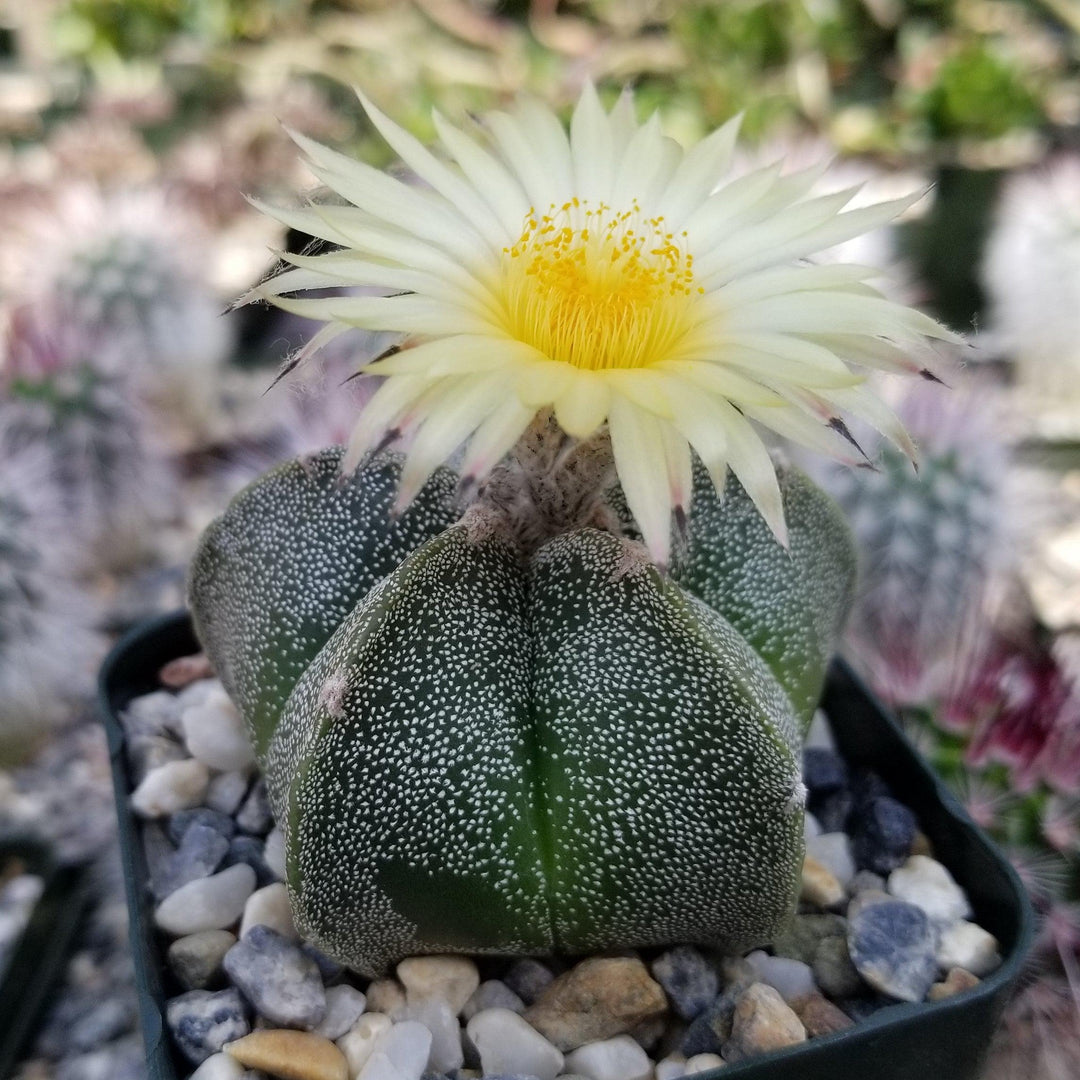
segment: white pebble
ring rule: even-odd
[[[465,1004],[479,986],[479,972],[474,962],[464,957],[448,956],[422,956],[409,958],[399,963],[396,970],[399,981],[404,986],[407,1000],[410,1005],[435,998],[448,1002],[455,1016],[460,1014]]]
[[[406,1080],[405,1074],[384,1054],[375,1051],[367,1060],[358,1075],[357,1080]]]
[[[723,1058],[714,1053],[703,1053],[691,1057],[686,1063],[686,1075],[692,1075],[709,1070],[721,1067],[725,1065]]]
[[[366,999],[363,993],[349,984],[341,984],[325,989],[326,1009],[323,1020],[312,1032],[333,1041],[343,1037],[352,1029],[366,1009]]]
[[[565,1066],[568,1071],[595,1080],[648,1080],[652,1072],[652,1063],[640,1045],[630,1035],[622,1035],[610,1039],[586,1044],[567,1055]]]
[[[424,1025],[414,1021],[403,1021],[394,1024],[379,1036],[373,1048],[372,1057],[383,1055],[392,1063],[405,1080],[418,1080],[426,1070],[432,1043],[432,1034]]]
[[[212,778],[207,789],[204,806],[229,816],[234,816],[242,803],[250,783],[250,772],[245,770],[220,773]]]
[[[263,858],[267,866],[281,882],[286,880],[286,849],[284,836],[280,828],[275,826],[267,836],[264,846]]]
[[[234,924],[242,915],[246,901],[255,889],[256,877],[254,870],[246,864],[236,864],[209,877],[195,880],[181,887],[162,901],[155,911],[155,923],[164,931],[178,937],[209,930],[226,929]]]
[[[208,1058],[190,1075],[189,1080],[238,1080],[245,1075],[245,1067],[227,1053],[220,1052],[214,1054]]]
[[[433,999],[428,1001],[407,1005],[401,1018],[423,1024],[432,1035],[428,1062],[425,1071],[446,1074],[463,1067],[464,1059],[460,1027],[456,1015],[445,1001]]]
[[[676,1080],[686,1074],[687,1062],[684,1056],[680,1054],[672,1054],[656,1063],[655,1070],[656,1080]]]
[[[787,958],[771,956],[760,950],[747,955],[746,960],[754,969],[759,981],[765,983],[778,991],[785,1002],[792,1002],[818,992],[812,970],[806,963]]]
[[[239,935],[242,939],[254,925],[264,925],[276,931],[290,941],[299,941],[299,935],[296,929],[286,886],[279,882],[267,886],[252,893],[245,903]]]
[[[208,695],[202,703],[186,708],[181,717],[185,743],[193,756],[211,768],[223,771],[236,771],[248,768],[254,763],[254,753],[237,709],[222,690]]]
[[[856,874],[856,865],[852,854],[850,840],[848,836],[841,832],[819,834],[806,840],[806,854],[814,858],[832,872],[843,887],[847,888]]]
[[[371,1056],[375,1045],[382,1034],[390,1029],[392,1022],[389,1016],[376,1012],[362,1014],[347,1034],[336,1040],[336,1044],[345,1057],[349,1070],[350,1080],[356,1080],[365,1064]]]
[[[932,921],[940,925],[948,925],[971,916],[971,908],[965,893],[942,864],[927,856],[914,855],[889,875],[887,887],[889,893],[898,898],[922,908]]]
[[[186,708],[199,705],[212,695],[224,693],[224,688],[219,678],[197,680],[189,684],[176,695],[178,710],[178,718]]]
[[[131,796],[131,804],[136,813],[145,818],[156,818],[170,815],[180,810],[194,808],[202,803],[209,781],[209,771],[204,763],[191,759],[171,761],[150,770]]]
[[[939,965],[945,972],[954,967],[959,967],[980,978],[989,974],[1001,965],[998,940],[991,934],[976,924],[966,921],[960,921],[941,931],[936,959]]]
[[[468,1022],[466,1030],[479,1054],[484,1075],[517,1074],[530,1075],[542,1080],[553,1080],[563,1069],[565,1059],[560,1051],[516,1013],[506,1009],[493,1008],[481,1011]]]
[[[814,815],[807,811],[804,814],[804,840],[808,843],[811,838],[821,835],[822,831],[822,827]]]

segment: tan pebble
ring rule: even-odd
[[[845,889],[833,873],[821,863],[812,857],[808,856],[804,859],[800,899],[822,909],[828,909],[840,905],[846,898]]]
[[[806,1030],[796,1014],[773,987],[760,983],[755,983],[740,995],[736,1004],[733,1020],[731,1038],[724,1046],[722,1052],[725,1061],[732,1063],[763,1053],[804,1042],[807,1037]]]
[[[814,994],[791,1003],[793,1009],[805,1028],[808,1036],[812,1038],[830,1034],[850,1028],[855,1022],[834,1004],[821,995]]]
[[[727,1064],[722,1057],[713,1053],[703,1053],[691,1057],[686,1063],[685,1072],[687,1076],[722,1067]]]
[[[554,980],[524,1015],[528,1023],[564,1052],[630,1032],[647,1021],[666,1014],[668,1007],[666,995],[660,985],[653,980],[641,960],[630,957],[601,958],[587,959]]]
[[[282,1029],[257,1030],[240,1039],[225,1045],[224,1051],[250,1069],[262,1070],[284,1080],[349,1080],[348,1066],[344,1054],[329,1040],[309,1032]]]
[[[366,992],[367,1006],[369,1012],[383,1013],[391,1018],[406,1007],[406,996],[403,988],[395,979],[380,979],[372,982]]]
[[[935,858],[933,845],[924,832],[917,831],[913,839],[910,855],[920,855]]]
[[[163,685],[172,689],[180,689],[198,680],[214,677],[214,670],[208,658],[202,653],[177,658],[164,665],[159,672],[159,680]]]
[[[977,986],[980,982],[980,978],[961,968],[955,967],[949,970],[945,979],[941,982],[934,984],[927,993],[927,1000],[934,1002],[951,997]]]
[[[411,1005],[434,999],[443,1000],[448,1004],[455,1016],[460,1014],[466,1003],[479,986],[479,973],[475,963],[470,959],[454,956],[422,956],[405,959],[399,963],[396,970],[398,978],[405,990],[407,1002]]]

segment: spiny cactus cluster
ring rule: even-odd
[[[71,527],[85,540],[77,561],[84,570],[125,565],[145,552],[151,525],[169,511],[176,480],[150,438],[146,418],[129,379],[125,378],[106,336],[86,333],[83,327],[65,320],[61,304],[26,304],[12,314],[5,341],[6,367],[0,422],[9,446],[32,448],[49,459],[52,481],[58,488]]]
[[[919,470],[891,446],[882,446],[872,468],[854,470],[832,466],[818,474],[843,509],[855,534],[859,560],[859,584],[848,636],[852,651],[881,694],[897,703],[924,702],[935,695],[984,616],[982,605],[989,583],[1009,549],[1003,491],[1006,454],[995,427],[995,411],[990,401],[978,392],[958,390],[945,395],[936,387],[921,385],[908,391],[897,411],[920,448]]]
[[[639,544],[615,533],[619,502],[578,498],[596,479],[587,460],[560,476],[535,474],[543,455],[534,447],[499,471],[463,517],[454,502],[458,476],[440,467],[405,513],[392,516],[401,459],[382,455],[342,482],[338,449],[284,465],[245,490],[206,534],[192,566],[190,596],[198,634],[248,725],[286,841],[289,888],[301,931],[347,965],[372,975],[410,953],[458,951],[506,954],[591,951],[689,940],[735,948],[768,940],[795,908],[803,851],[800,748],[849,596],[853,560],[847,530],[832,503],[793,468],[780,468],[791,549],[781,548],[737,481],[731,478],[722,501],[699,469],[686,546],[670,577],[656,570]]]
[[[101,642],[91,628],[97,611],[87,595],[67,575],[71,552],[67,543],[66,518],[51,471],[52,461],[39,447],[19,448],[8,443],[0,411],[0,765],[23,757],[50,728],[63,719],[76,695],[88,689]]]

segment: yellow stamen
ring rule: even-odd
[[[666,229],[663,217],[645,218],[635,200],[630,209],[618,213],[602,202],[597,209],[575,199],[540,215],[529,209],[520,237],[504,253],[507,330],[554,360],[592,370],[645,367],[669,356],[694,322],[690,310],[702,289],[694,286],[693,257],[685,248],[685,232],[677,239]]]

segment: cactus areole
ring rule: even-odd
[[[569,953],[687,941],[736,948],[766,941],[794,910],[803,851],[800,745],[849,596],[853,558],[845,524],[830,501],[794,469],[779,470],[791,544],[783,549],[734,478],[722,501],[704,476],[693,502],[688,543],[669,576],[657,570],[639,543],[601,528],[581,527],[526,541],[512,515],[482,502],[460,516],[453,499],[457,477],[440,468],[403,516],[390,516],[402,465],[395,455],[377,458],[340,485],[340,449],[280,467],[249,487],[207,531],[192,567],[191,599],[198,635],[246,719],[287,844],[289,886],[300,930],[336,958],[369,975],[410,954],[452,951],[501,954]]]

